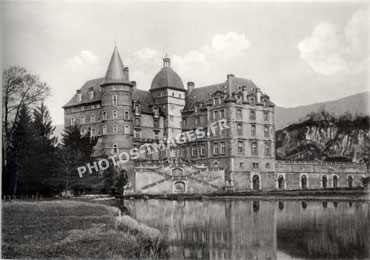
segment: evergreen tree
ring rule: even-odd
[[[97,142],[97,138],[91,138],[89,133],[82,135],[78,126],[75,126],[65,130],[63,137],[61,151],[61,161],[63,169],[64,175],[65,192],[72,190],[78,190],[79,186],[83,185],[78,174],[77,168],[82,166],[86,166],[87,162],[88,163],[92,164],[94,160],[93,154],[95,146]]]
[[[58,159],[57,147],[56,146],[57,138],[52,136],[55,127],[52,126],[52,121],[47,107],[42,103],[38,108],[34,110],[32,126],[34,141],[32,145],[34,153],[33,163],[30,172],[32,174],[32,178],[30,178],[30,187],[35,187],[34,193],[39,193],[50,196],[50,195],[58,193],[61,189],[60,170],[60,163]]]
[[[12,195],[27,194],[29,187],[27,186],[27,182],[29,178],[29,171],[28,171],[32,164],[32,155],[34,152],[32,149],[32,145],[34,141],[32,133],[31,120],[27,107],[23,105],[20,110],[19,115],[16,121],[15,120],[14,130],[12,133],[10,140],[9,153],[9,160],[4,173],[3,178],[3,192],[7,194]]]

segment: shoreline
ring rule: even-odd
[[[212,200],[216,199],[229,200],[251,199],[286,200],[335,200],[346,201],[355,200],[370,201],[370,189],[365,189],[361,188],[357,189],[342,189],[338,189],[318,190],[317,189],[297,190],[286,190],[280,191],[276,190],[266,191],[251,191],[229,192],[205,193],[182,193],[160,194],[149,194],[145,193],[139,194],[130,194],[122,196],[117,196],[116,199],[127,199],[131,200],[140,199],[154,199],[177,200]]]

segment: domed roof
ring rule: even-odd
[[[157,73],[152,82],[150,91],[165,88],[170,88],[178,90],[182,90],[185,91],[185,89],[182,81],[178,74],[170,67],[170,59],[166,57],[163,60],[164,67]]]

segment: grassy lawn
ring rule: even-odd
[[[165,245],[160,233],[156,230],[139,223],[129,217],[118,220],[113,216],[113,208],[102,205],[76,201],[64,200],[56,200],[54,201],[6,201],[2,203],[2,258],[31,259],[49,258],[58,259],[74,259],[78,258],[101,259],[155,259],[166,256]],[[132,223],[136,223],[134,228]]]

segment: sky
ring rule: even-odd
[[[279,106],[290,107],[337,99],[369,90],[369,2],[181,2],[70,1],[1,1],[2,23],[2,64],[4,68],[15,65],[24,67],[28,71],[37,75],[51,87],[51,95],[46,102],[50,110],[54,124],[63,124],[63,106],[87,80],[104,76],[115,44],[118,48],[123,62],[130,70],[130,80],[136,80],[138,88],[148,90],[155,75],[162,68],[162,60],[166,52],[171,59],[171,66],[180,76],[184,82],[193,81],[197,87],[224,82],[228,74],[250,79]]]

